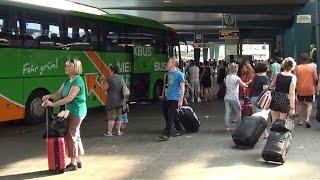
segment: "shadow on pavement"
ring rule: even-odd
[[[52,176],[56,175],[51,173],[47,170],[42,170],[44,171],[39,171],[26,173],[16,174],[4,176],[0,176],[0,179],[4,180],[21,179],[29,179],[45,177]]]

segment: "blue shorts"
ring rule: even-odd
[[[127,113],[122,113],[124,114],[121,114],[120,118],[123,123],[128,123],[128,117]]]

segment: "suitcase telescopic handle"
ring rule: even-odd
[[[44,103],[43,101],[42,106],[45,107],[46,121],[46,136],[48,141],[49,134],[48,133],[49,130],[48,123],[49,125],[48,118],[49,120],[48,115],[48,106],[47,108],[45,101]]]
[[[183,112],[181,108],[177,108],[176,110],[178,115],[183,115]]]

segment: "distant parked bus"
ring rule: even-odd
[[[164,70],[166,70],[166,62],[169,56],[174,56],[174,50],[178,44],[176,31],[154,20],[119,14],[111,14],[97,15],[74,11],[70,11],[4,0],[0,4],[0,122],[21,119],[30,124],[44,121],[45,110],[41,105],[41,97],[46,94],[55,92],[67,76],[64,71],[65,62],[69,59],[74,58],[80,59],[83,65],[84,73],[82,74],[86,84],[87,92],[87,101],[88,107],[95,107],[104,105],[106,101],[106,95],[103,91],[99,79],[102,75],[106,80],[109,76],[108,66],[113,65],[118,66],[121,74],[130,88],[132,101],[156,101],[162,91]]]

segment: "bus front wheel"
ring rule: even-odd
[[[42,106],[42,97],[47,94],[49,92],[43,89],[37,89],[32,92],[28,98],[25,110],[25,123],[26,125],[30,125],[37,124],[45,122],[46,118],[45,107]],[[50,113],[52,111],[50,108],[49,113]]]

